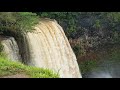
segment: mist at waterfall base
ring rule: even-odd
[[[119,71],[120,67],[120,63],[118,61],[120,60],[116,61],[118,60],[113,61],[109,60],[103,60],[105,61],[101,62],[101,64],[95,68],[91,70],[83,75],[82,74],[83,78],[120,78],[120,69]]]

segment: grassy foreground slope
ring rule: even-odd
[[[24,74],[31,78],[58,78],[59,76],[52,71],[48,69],[39,68],[35,67],[29,66],[24,65],[18,62],[14,62],[6,59],[7,58],[0,57],[0,77],[2,77],[12,75],[20,74]]]

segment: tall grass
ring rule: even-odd
[[[8,60],[4,57],[1,57],[0,55],[0,77],[12,75],[18,74],[22,74],[20,73],[27,75],[31,78],[57,78],[60,76],[52,71],[52,70],[40,68],[29,66],[27,66],[21,63],[17,62],[15,62]]]

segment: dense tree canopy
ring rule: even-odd
[[[78,38],[84,35],[86,34],[84,33],[89,33],[87,34],[91,37],[92,36],[96,36],[114,39],[119,38],[120,28],[120,12],[35,12],[41,17],[43,17],[55,19],[61,24],[64,29],[66,34],[67,34],[68,38]]]
[[[120,12],[33,12],[35,13],[29,12],[1,12],[0,15],[0,31],[7,30],[25,31],[29,31],[32,26],[37,23],[38,23],[39,20],[38,15],[41,18],[47,18],[56,19],[61,26],[63,27],[68,38],[74,38],[72,39],[78,38],[85,35],[89,35],[87,36],[90,37],[96,36],[104,38],[108,38],[112,40],[114,39],[117,40],[119,39],[120,27]]]

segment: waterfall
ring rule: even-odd
[[[16,40],[12,37],[6,37],[8,38],[4,38],[1,42],[1,44],[2,44],[4,48],[3,49],[4,54],[5,53],[8,58],[9,59],[14,61],[18,61],[22,58],[20,58],[19,50]]]
[[[33,32],[29,32],[25,34],[26,38],[27,42],[26,42],[29,49],[29,59],[27,63],[29,65],[45,68],[47,68],[51,69],[60,74],[60,77],[65,78],[80,78],[82,77],[80,73],[78,65],[75,54],[74,53],[62,28],[55,20],[47,19],[43,19],[45,20],[41,20],[38,25],[36,25]]]
[[[20,61],[27,65],[39,67],[43,68],[47,68],[52,70],[59,74],[61,78],[80,78],[82,77],[80,72],[76,57],[72,49],[64,32],[62,28],[57,22],[57,21],[49,19],[42,19],[44,20],[40,20],[39,24],[38,24],[35,26],[33,31],[31,32],[22,33],[20,37],[15,39],[13,37],[9,37],[5,38],[1,41],[1,44],[4,46],[3,51],[7,56],[10,60],[16,61]],[[17,43],[16,41],[17,39]]]

